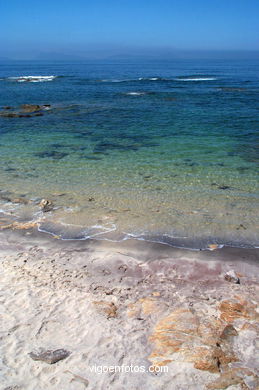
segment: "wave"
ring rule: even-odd
[[[176,81],[182,81],[186,82],[189,81],[210,81],[217,80],[217,78],[215,77],[179,77],[174,79]]]
[[[190,237],[183,237],[171,236],[167,234],[159,234],[155,235],[146,233],[147,234],[137,234],[118,231],[116,226],[114,223],[110,223],[102,225],[95,225],[88,228],[84,228],[80,226],[58,223],[58,224],[46,222],[38,225],[38,231],[49,234],[63,241],[70,241],[99,240],[117,243],[129,240],[135,240],[158,244],[180,249],[185,249],[193,251],[210,251],[219,250],[225,247],[228,247],[244,249],[254,249],[258,246],[248,243],[245,244],[238,241],[228,241],[220,238],[204,237],[198,237],[194,238]]]
[[[151,81],[153,82],[157,81],[159,82],[163,81],[165,82],[176,81],[181,82],[181,81],[185,82],[190,81],[210,81],[217,80],[217,78],[213,76],[197,76],[193,75],[195,76],[181,76],[173,78],[153,77],[141,77],[134,79],[103,79],[98,81],[105,82],[113,83],[142,82],[147,82]]]
[[[49,75],[51,76],[43,76],[39,75],[41,76],[26,76],[8,77],[7,79],[12,81],[21,82],[45,82],[52,81],[59,76]]]
[[[137,79],[140,81],[160,81],[167,80],[167,79],[159,77],[155,77],[143,78],[142,77]]]
[[[159,77],[148,77],[146,78],[142,77],[138,77],[140,78],[130,79],[107,79],[97,80],[101,82],[118,83],[129,82],[146,81],[170,81],[170,79],[167,79]]]
[[[60,223],[46,222],[41,222],[38,227],[38,231],[46,233],[56,237],[62,240],[82,240],[93,239],[98,236],[110,233],[116,230],[116,225],[112,223],[108,223],[104,225],[100,225],[98,224],[85,228],[81,226],[59,222]]]
[[[126,95],[135,96],[139,96],[144,95],[147,93],[145,92],[136,92],[132,91],[134,92],[127,92]]]

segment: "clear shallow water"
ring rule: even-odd
[[[259,63],[250,61],[176,61],[168,63],[140,64],[13,63],[0,65],[0,106],[17,107],[22,104],[51,104],[51,109],[43,111],[44,115],[25,118],[12,118],[0,117],[0,188],[3,194],[10,193],[11,198],[22,196],[33,201],[32,205],[13,204],[2,199],[1,208],[20,220],[41,219],[40,229],[67,239],[72,238],[83,239],[90,237],[119,240],[131,235],[173,245],[199,248],[213,242],[242,246],[258,246],[258,178],[256,169],[258,161],[258,129]],[[36,204],[40,198],[51,199],[55,206],[54,211],[43,215]],[[24,76],[58,76],[32,79],[28,82]]]

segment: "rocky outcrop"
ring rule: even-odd
[[[230,270],[232,271],[228,271],[225,275],[224,278],[228,281],[236,284],[240,284],[240,280],[238,276],[234,270]]]
[[[34,104],[23,104],[19,107],[15,109],[9,106],[7,106],[3,107],[4,111],[0,111],[0,117],[11,118],[27,118],[35,116],[43,116],[45,111],[50,109],[52,105],[46,104],[42,105]]]
[[[169,315],[161,319],[155,327],[154,331],[148,340],[154,344],[154,348],[149,358],[153,365],[163,365],[165,361],[172,360],[180,360],[188,362],[193,362],[195,368],[212,372],[219,372],[219,367],[224,364],[237,360],[231,348],[228,344],[228,333],[225,328],[226,326],[222,321],[202,315],[193,310],[181,308],[174,311]],[[234,328],[232,334],[234,334]]]
[[[30,113],[38,111],[44,108],[42,107],[44,106],[42,106],[35,104],[22,104],[20,107],[21,111],[23,112]]]

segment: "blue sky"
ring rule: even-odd
[[[1,38],[0,49],[0,56],[11,55],[16,56],[23,55],[32,56],[41,52],[77,53],[82,55],[101,51],[112,54],[129,52],[154,51],[175,49],[186,50],[259,50],[259,0],[89,0],[0,0],[0,34]]]

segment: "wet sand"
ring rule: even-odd
[[[212,251],[190,251],[162,245],[132,240],[116,243],[105,241],[62,241],[32,229],[18,231],[6,230],[0,233],[1,323],[1,358],[0,367],[2,388],[22,390],[49,389],[60,390],[101,389],[157,390],[248,389],[258,389],[258,362],[256,358],[256,344],[259,332],[258,313],[258,290],[259,284],[258,269],[259,249],[224,248]],[[67,357],[53,364],[33,359],[29,354],[40,350],[54,350],[63,349],[71,353]],[[89,367],[98,366],[145,367],[145,372],[117,372],[101,373],[91,372]],[[152,373],[148,371],[150,366],[168,367],[168,372]],[[228,271],[234,271],[239,283],[224,279]]]

